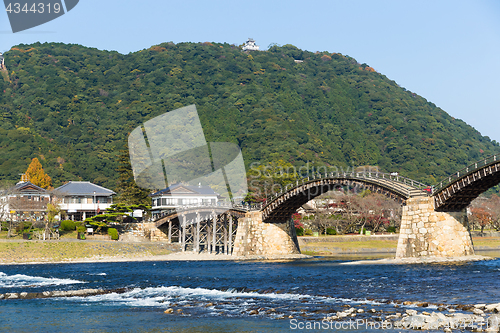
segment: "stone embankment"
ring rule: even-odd
[[[11,300],[34,299],[44,298],[65,297],[83,297],[99,295],[107,294],[112,293],[122,293],[126,292],[126,289],[123,288],[119,289],[108,290],[98,289],[83,289],[79,290],[57,291],[31,292],[31,293],[26,292],[14,293],[10,293],[0,294],[0,300]]]

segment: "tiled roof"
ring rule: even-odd
[[[36,185],[35,185],[28,181],[29,182],[20,182],[16,184],[13,188],[13,191],[16,192],[30,189],[35,191],[42,192],[47,192],[46,190]]]
[[[151,196],[165,195],[172,194],[180,194],[201,195],[217,195],[217,193],[213,191],[211,187],[207,186],[195,186],[180,184],[175,184],[155,193],[150,195]]]
[[[59,187],[54,191],[60,195],[71,196],[69,195],[78,196],[82,196],[84,195],[89,196],[93,196],[95,191],[95,196],[110,196],[116,194],[114,191],[110,190],[98,185],[89,182],[71,181]]]

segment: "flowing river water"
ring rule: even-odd
[[[7,332],[265,332],[314,331],[380,331],[380,327],[359,325],[355,327],[329,325],[311,326],[336,313],[352,307],[357,309],[355,320],[364,319],[366,323],[378,321],[382,317],[411,309],[423,310],[414,304],[404,305],[405,301],[429,303],[425,310],[446,312],[448,307],[460,304],[500,303],[500,252],[493,252],[494,260],[451,264],[377,265],[373,264],[345,265],[341,263],[354,259],[345,257],[318,257],[310,259],[285,261],[175,261],[75,264],[11,265],[0,266],[0,293],[31,292],[93,288],[114,289],[125,288],[121,291],[98,296],[49,298],[25,300],[0,300],[0,331]],[[400,332],[412,331],[386,327],[385,331]],[[174,313],[164,313],[168,309]]]

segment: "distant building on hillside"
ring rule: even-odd
[[[5,69],[5,66],[3,54],[0,52],[0,69]]]
[[[257,45],[256,44],[255,40],[251,38],[247,38],[249,39],[245,42],[245,44],[242,49],[245,51],[249,50],[250,51],[259,51],[260,49],[261,48]]]
[[[116,193],[113,191],[87,181],[71,181],[54,190],[55,196],[61,210],[66,211],[67,215],[73,220],[84,220],[87,218],[103,212],[113,204],[113,197]]]

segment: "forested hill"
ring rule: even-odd
[[[196,103],[208,141],[233,141],[242,147],[246,163],[284,160],[298,167],[307,163],[338,166],[377,165],[384,171],[397,171],[406,176],[428,183],[432,183],[474,161],[500,150],[499,146],[459,119],[455,119],[423,98],[401,87],[372,68],[340,53],[314,53],[303,51],[291,45],[275,46],[267,51],[245,53],[235,45],[204,43],[166,43],[126,55],[75,45],[38,43],[30,45],[19,45],[4,54],[8,73],[0,83],[0,109],[2,120],[0,127],[0,179],[17,180],[33,157],[39,157],[45,170],[53,179],[55,186],[69,180],[87,180],[112,188],[116,185],[117,156],[126,143],[127,134],[138,125],[167,111]]]

